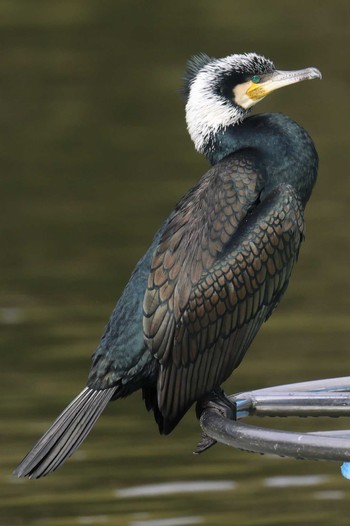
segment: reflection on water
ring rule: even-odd
[[[0,70],[1,258],[0,289],[1,417],[0,525],[61,526],[87,524],[167,526],[201,521],[207,526],[347,525],[350,488],[335,464],[275,459],[216,446],[198,458],[191,455],[201,431],[192,410],[171,436],[161,438],[139,395],[110,405],[79,452],[58,472],[40,481],[15,481],[9,473],[62,409],[84,386],[92,353],[115,302],[139,256],[145,251],[156,229],[182,195],[200,178],[208,164],[195,153],[186,133],[182,102],[178,90],[185,60],[191,54],[202,50],[219,57],[234,51],[259,51],[271,57],[281,69],[317,66],[323,73],[323,82],[291,87],[262,102],[259,111],[283,111],[305,126],[314,138],[320,155],[320,177],[306,215],[307,239],[286,297],[253,346],[237,372],[225,387],[231,393],[272,385],[349,374],[349,198],[350,194],[348,100],[344,96],[350,83],[347,52],[349,48],[348,0],[337,0],[336,7],[314,0],[302,4],[267,1],[253,4],[233,1],[135,2],[81,0],[57,2],[0,2],[1,66]],[[342,421],[287,419],[282,426],[299,431],[344,427]],[[153,495],[132,497],[126,493],[151,487],[159,489]],[[231,486],[216,491],[218,483]],[[181,492],[174,491],[182,480]]]
[[[12,325],[20,323],[23,321],[23,315],[21,311],[21,310],[15,307],[3,307],[5,308],[0,308],[0,324],[8,325]]]
[[[184,526],[203,523],[203,519],[201,517],[197,517],[193,516],[194,517],[187,517],[167,518],[156,520],[150,520],[132,521],[129,526]]]
[[[305,475],[303,476],[278,476],[266,478],[264,481],[264,485],[268,487],[274,487],[281,488],[285,487],[306,486],[312,486],[324,483],[329,480],[329,476],[319,475]]]
[[[320,492],[315,492],[313,495],[314,498],[320,500],[339,500],[344,499],[346,495],[344,491],[318,491]]]
[[[166,484],[157,484],[120,489],[116,491],[116,497],[135,497],[156,496],[180,493],[188,493],[211,492],[232,490],[236,487],[236,483],[232,481],[203,481],[187,482],[184,481],[180,482],[174,482]]]
[[[93,516],[84,516],[78,517],[78,524],[85,525],[94,525],[105,524],[109,521],[109,517],[105,515],[95,515]]]

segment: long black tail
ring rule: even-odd
[[[102,390],[96,390],[86,387],[70,404],[61,414],[14,471],[15,476],[22,477],[38,478],[44,476],[57,469],[66,459],[72,455],[86,437],[96,421],[116,391],[115,387]]]

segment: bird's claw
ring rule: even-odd
[[[217,441],[213,439],[203,432],[201,436],[201,438],[193,452],[193,454],[197,455],[202,453],[213,446],[217,443]]]
[[[207,394],[198,401],[196,407],[196,414],[198,419],[200,420],[202,414],[205,410],[209,410],[219,414],[224,417],[233,420],[237,420],[237,404],[226,397],[224,392],[220,389],[216,389]],[[206,434],[203,431],[201,438],[193,453],[196,454],[200,454],[216,444],[217,441]]]

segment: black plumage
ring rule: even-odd
[[[321,76],[317,70],[311,69],[288,73],[276,71],[271,61],[255,54],[233,55],[217,61],[202,54],[191,62],[185,76],[186,111],[189,130],[198,150],[207,156],[212,166],[195,187],[182,199],[156,235],[148,251],[137,265],[111,316],[94,356],[87,387],[67,408],[16,469],[17,476],[41,477],[56,469],[81,443],[109,401],[126,396],[141,388],[147,409],[153,411],[161,433],[170,433],[192,404],[224,382],[239,364],[263,322],[268,318],[286,290],[293,266],[297,258],[304,228],[303,213],[317,175],[317,155],[312,141],[304,129],[283,114],[264,114],[246,118],[249,108],[273,89],[297,81]]]

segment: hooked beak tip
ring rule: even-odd
[[[311,67],[309,68],[310,72],[310,79],[312,79],[317,78],[321,80],[322,79],[322,75],[320,71],[316,68],[315,67]]]

